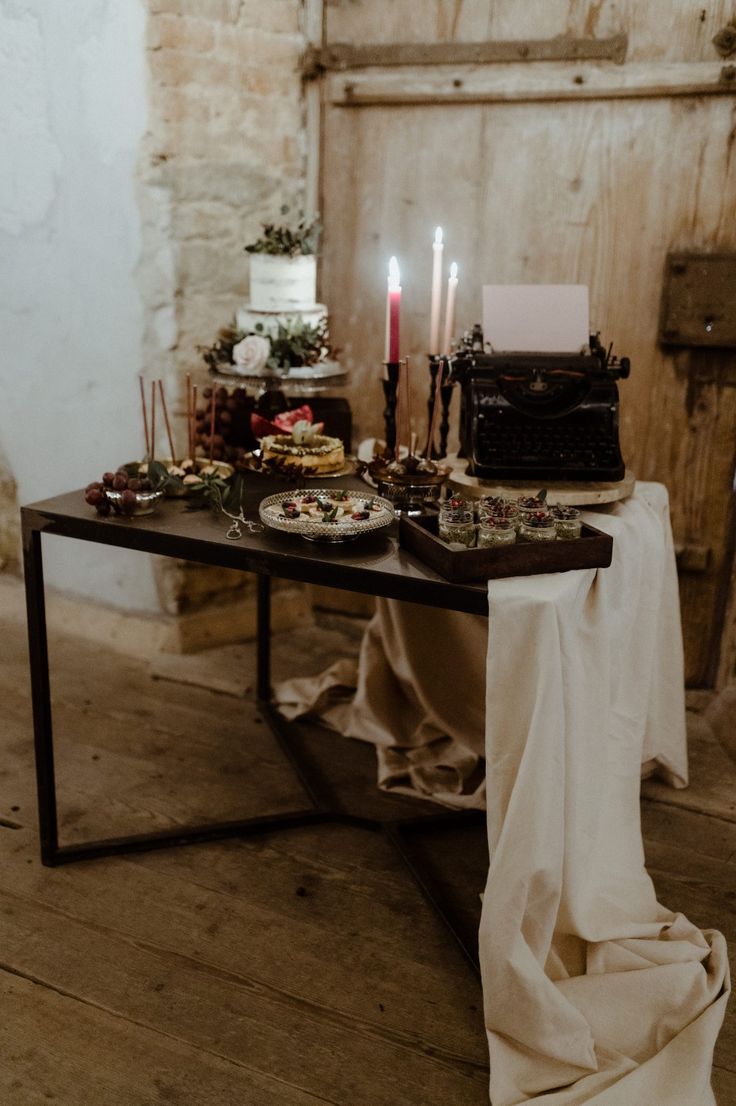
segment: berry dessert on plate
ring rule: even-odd
[[[395,513],[390,503],[380,497],[350,490],[303,489],[294,492],[282,493],[268,497],[261,502],[259,510],[261,521],[270,528],[298,534],[310,540],[321,541],[346,541],[388,525],[395,519]]]

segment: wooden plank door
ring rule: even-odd
[[[380,379],[388,257],[400,258],[403,286],[402,351],[412,355],[421,392],[413,415],[420,430],[428,376],[419,366],[427,350],[432,236],[436,224],[445,228],[445,259],[459,262],[458,329],[480,321],[482,284],[515,282],[584,283],[590,287],[592,328],[632,362],[631,378],[622,384],[622,445],[628,465],[639,478],[662,481],[670,488],[675,535],[684,552],[681,591],[689,684],[704,687],[715,680],[733,562],[733,482],[736,457],[736,363],[733,350],[692,353],[663,349],[657,337],[666,255],[672,251],[736,252],[736,72],[711,41],[732,16],[730,3],[617,0],[330,0],[324,8],[322,107],[321,209],[325,231],[320,293],[330,309],[332,335],[352,375],[351,396],[358,438],[382,432]],[[412,64],[411,44],[445,45],[449,63]],[[542,60],[475,61],[482,54]],[[607,57],[585,61],[598,47]]]

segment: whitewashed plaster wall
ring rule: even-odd
[[[141,0],[0,0],[0,385],[0,445],[15,479],[21,504],[98,480],[102,471],[139,454],[142,446],[136,377],[142,366],[143,311],[135,273],[141,251],[141,228],[136,196],[136,164],[146,123],[145,11]],[[150,557],[61,539],[46,540],[47,581],[60,588],[136,609],[159,610]]]

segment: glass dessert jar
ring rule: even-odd
[[[541,510],[536,512],[529,512],[526,516],[522,513],[519,535],[521,540],[531,542],[556,541],[557,534],[554,517],[547,511]]]
[[[520,496],[515,503],[519,511],[521,521],[536,513],[549,511],[546,501],[546,494],[544,492],[537,496]]]
[[[491,514],[499,514],[500,510],[508,505],[510,501],[501,496],[493,496],[487,495],[481,497],[478,502],[478,513]]]
[[[473,547],[476,542],[476,534],[473,511],[468,502],[460,497],[454,497],[443,502],[440,507],[438,529],[440,539],[450,544],[460,544],[467,547]]]
[[[557,537],[562,540],[573,540],[580,537],[582,524],[579,510],[575,507],[556,505],[549,509],[554,521]]]
[[[489,547],[509,545],[515,543],[517,534],[514,519],[506,517],[485,514],[480,517],[478,528],[477,543],[479,547]]]
[[[493,506],[489,505],[485,500],[481,500],[478,509],[478,519],[482,520],[487,517],[491,517],[510,520],[516,530],[518,530],[520,519],[519,510],[515,503],[505,500],[501,500]]]

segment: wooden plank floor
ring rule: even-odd
[[[2,636],[0,737],[0,1102],[28,1106],[52,1101],[59,1106],[134,1106],[157,1103],[204,1106],[487,1106],[487,1068],[479,986],[387,842],[369,831],[331,826],[46,869],[38,863],[27,661],[23,631],[10,627]],[[200,819],[288,809],[302,798],[262,722],[248,702],[204,689],[151,679],[144,664],[70,639],[51,641],[63,841],[125,833]],[[648,800],[643,813],[649,863],[663,901],[704,925],[716,925],[736,946],[736,823]],[[366,813],[417,812],[425,805],[377,793],[373,749],[305,726],[302,739],[336,789]],[[485,865],[482,830],[426,840],[437,871],[467,912],[477,912]],[[317,671],[332,659],[314,630],[279,636],[276,667]],[[736,1020],[730,1016],[718,1046],[714,1081],[720,1106],[736,1106]],[[344,650],[355,648],[355,634],[342,639]]]

